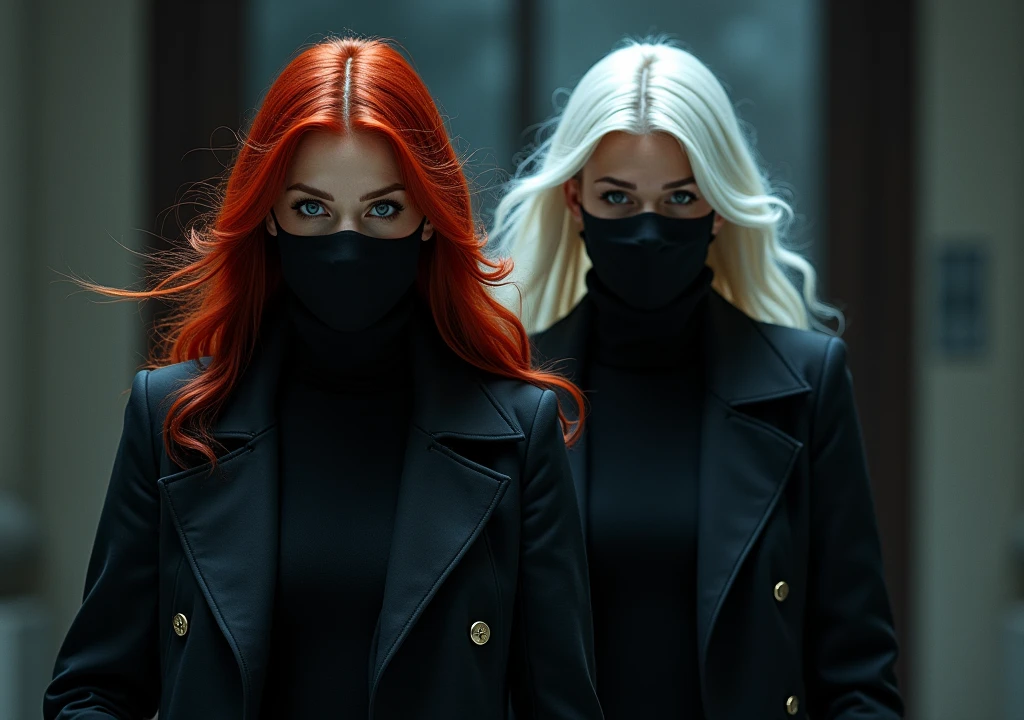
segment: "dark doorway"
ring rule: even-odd
[[[149,217],[153,219],[152,232],[147,249],[150,253],[166,250],[198,214],[205,211],[200,183],[216,185],[235,149],[234,132],[238,130],[242,119],[240,100],[242,89],[241,66],[245,0],[154,0],[150,16],[149,147]],[[147,328],[163,316],[165,308],[156,302],[146,307]]]
[[[911,673],[911,556],[912,516],[910,510],[912,467],[912,337],[914,209],[914,108],[915,6],[912,0],[850,2],[831,0],[827,3],[826,148],[827,264],[824,275],[828,296],[845,310],[848,322],[846,336],[872,478],[890,590],[902,652],[898,676],[905,696],[913,696],[908,684]]]

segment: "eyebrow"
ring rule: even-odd
[[[333,202],[334,198],[331,194],[303,183],[295,183],[287,188],[287,191],[296,190],[301,190],[325,200]]]
[[[402,183],[393,183],[392,185],[373,191],[364,195],[359,198],[359,201],[362,202],[380,197],[392,192],[405,189]]]
[[[605,176],[595,180],[595,183],[603,182],[631,190],[637,190],[636,184],[625,181],[609,176]],[[696,182],[693,176],[664,184],[662,189],[665,190],[681,187]]]
[[[695,183],[695,178],[691,176],[691,177],[686,178],[672,182],[663,185],[663,190],[666,190],[685,186],[686,185]]]
[[[628,189],[635,190],[637,189],[636,184],[621,180],[609,176],[605,176],[595,180],[595,183],[603,182]]]

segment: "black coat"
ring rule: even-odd
[[[370,716],[381,720],[505,718],[510,694],[521,718],[601,719],[593,682],[593,647],[584,544],[567,457],[557,421],[555,394],[522,383],[481,375],[447,349],[429,323],[421,324],[414,342],[415,392],[383,602],[375,642],[368,655]],[[211,475],[209,464],[183,468],[172,465],[162,447],[161,426],[169,395],[197,371],[195,362],[139,373],[134,380],[121,439],[88,570],[84,603],[65,640],[44,703],[44,718],[149,718],[159,709],[160,720],[257,720],[267,670],[278,553],[278,434],[274,399],[284,345],[282,332],[270,333],[216,420],[214,436],[228,448]],[[471,639],[470,627],[479,620],[490,626],[490,640],[480,646]]]
[[[702,415],[698,502],[697,617],[700,681],[707,720],[765,719],[795,716],[818,720],[889,719],[903,716],[893,669],[897,650],[864,454],[843,342],[838,338],[753,321],[715,293],[711,293],[705,336],[707,379]],[[586,297],[571,314],[533,340],[540,361],[554,361],[584,387],[593,308]],[[579,499],[587,498],[587,437],[569,452]]]

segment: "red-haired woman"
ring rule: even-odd
[[[126,298],[174,298],[181,301],[160,366],[137,374],[88,572],[84,603],[64,642],[44,704],[46,718],[238,718],[504,718],[510,696],[520,718],[601,718],[594,689],[591,625],[583,540],[563,435],[570,431],[551,389],[562,388],[580,402],[578,391],[560,378],[531,370],[527,338],[518,320],[490,297],[487,286],[507,276],[507,265],[485,261],[471,215],[469,190],[436,108],[420,79],[396,50],[379,41],[332,39],[306,50],[287,67],[269,91],[232,168],[220,208],[206,231],[192,235],[193,258],[146,294],[103,290]]]

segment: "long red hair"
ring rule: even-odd
[[[489,260],[483,253],[485,240],[473,221],[469,187],[438,110],[422,80],[400,53],[384,41],[334,38],[314,45],[294,58],[270,88],[233,163],[217,207],[206,226],[189,229],[183,253],[177,254],[150,291],[127,291],[86,284],[90,289],[123,299],[169,299],[175,308],[161,329],[161,340],[151,360],[152,367],[210,356],[214,361],[179,391],[170,407],[164,426],[165,447],[173,458],[177,448],[198,452],[215,462],[211,425],[223,403],[245,369],[254,348],[264,306],[280,282],[276,255],[268,251],[263,223],[285,182],[286,170],[302,136],[309,131],[374,132],[387,137],[396,155],[407,191],[435,227],[434,241],[425,246],[417,285],[444,340],[459,357],[485,372],[565,392],[576,406],[571,415],[559,408],[564,438],[571,445],[582,430],[583,394],[567,379],[531,368],[529,336],[516,316],[493,297],[487,288],[504,282],[513,268],[509,259]]]

